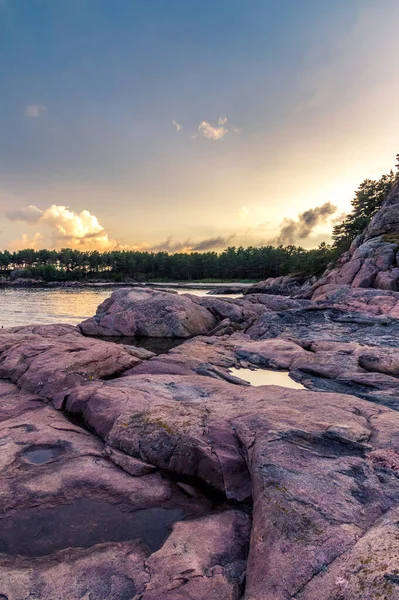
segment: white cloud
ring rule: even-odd
[[[39,118],[41,114],[42,113],[46,111],[47,111],[47,107],[43,105],[35,104],[31,104],[26,107],[25,112],[25,116],[29,118]]]
[[[224,137],[228,133],[228,129],[224,127],[224,123],[219,126],[213,126],[209,123],[203,120],[200,124],[197,129],[198,133],[197,135],[201,135],[211,140],[218,140]],[[222,122],[226,123],[227,119]],[[220,123],[220,117],[219,120]]]
[[[84,250],[97,249],[106,250],[116,248],[118,245],[116,241],[110,239],[108,234],[99,222],[96,216],[92,214],[87,210],[82,210],[79,214],[65,206],[59,205],[53,205],[42,211],[35,206],[31,206],[6,213],[7,217],[11,220],[16,220],[27,223],[43,224],[50,228],[52,235],[52,244],[53,248],[67,247],[78,248]],[[44,240],[39,232],[31,240],[25,233],[20,240],[11,241],[11,247],[19,246],[29,243],[32,248]]]
[[[177,132],[178,131],[179,131],[183,129],[183,126],[179,124],[176,120],[173,120],[172,123],[175,127]]]
[[[225,125],[227,122],[227,117],[223,116],[220,116],[218,119],[218,124],[221,125]]]

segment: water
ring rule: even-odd
[[[44,446],[36,445],[38,446],[33,446],[27,449],[22,453],[22,457],[28,462],[35,464],[44,464],[50,462],[55,458],[63,454],[66,449],[59,445],[57,446]]]
[[[98,499],[81,498],[69,504],[50,508],[29,508],[7,517],[0,519],[0,553],[33,557],[47,556],[66,548],[88,548],[102,542],[120,542],[139,539],[154,552],[161,547],[169,534],[173,523],[184,518],[182,509],[149,508],[151,509],[132,510]]]
[[[111,342],[124,345],[130,345],[135,347],[139,347],[157,354],[164,354],[186,341],[184,338],[147,338],[143,337],[121,336],[117,337],[113,336],[93,336],[97,339],[108,342]]]
[[[295,389],[306,389],[303,385],[295,381],[289,376],[289,372],[281,370],[259,369],[254,370],[242,368],[238,369],[236,368],[232,368],[228,371],[233,375],[248,382],[253,386],[274,385]]]
[[[114,290],[110,287],[104,288],[93,288],[6,288],[0,289],[0,327],[10,327],[35,324],[65,323],[75,325],[94,315],[99,304],[109,297]],[[210,289],[177,289],[178,294],[188,293],[201,296],[205,296]]]

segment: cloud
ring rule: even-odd
[[[278,236],[269,242],[279,245],[287,245],[295,243],[296,240],[306,239],[311,233],[314,228],[319,224],[326,221],[328,217],[335,213],[338,208],[331,203],[327,202],[321,206],[302,212],[304,213],[299,214],[296,220],[290,219],[285,219],[282,223]]]
[[[230,242],[235,236],[235,233],[226,238],[221,236],[205,239],[197,243],[192,246],[192,251],[203,251],[226,248]]]
[[[191,248],[191,244],[189,239],[183,242],[176,241],[175,243],[173,240],[173,235],[170,235],[166,240],[156,245],[151,247],[151,251],[156,252],[160,252],[164,251],[169,253],[180,252],[188,252]]]
[[[43,112],[47,111],[47,107],[43,105],[35,104],[31,104],[26,107],[25,112],[25,116],[29,118],[39,118],[42,112]]]
[[[13,241],[9,243],[8,248],[10,251],[14,251],[16,252],[20,250],[27,249],[32,249],[37,250],[43,247],[43,237],[40,233],[36,233],[33,237],[29,237],[27,234],[23,234],[20,238]]]
[[[229,131],[224,125],[227,121],[227,117],[219,117],[218,124],[220,126],[213,126],[209,123],[203,120],[198,127],[197,131],[198,133],[194,137],[202,136],[215,141],[223,138]]]
[[[6,213],[7,219],[23,222],[30,224],[43,224],[50,228],[52,237],[52,247],[58,248],[67,246],[84,250],[96,249],[107,250],[115,248],[118,246],[117,242],[110,239],[108,234],[99,222],[96,216],[92,214],[87,210],[82,210],[79,214],[71,210],[66,206],[60,205],[53,205],[42,211],[35,206],[31,205],[27,207]],[[38,232],[31,240],[25,233],[21,239],[11,243],[13,245],[19,245],[36,239],[36,243],[44,240]]]
[[[160,252],[162,251],[170,253],[178,253],[199,252],[217,249],[223,249],[228,246],[229,242],[237,235],[235,233],[227,237],[218,236],[201,240],[197,242],[193,242],[189,239],[181,242],[179,241],[175,241],[172,235],[168,236],[168,238],[162,242],[154,246],[149,247],[149,245],[145,243],[145,248],[153,252]]]
[[[9,220],[14,221],[18,221],[30,223],[36,223],[40,219],[43,214],[43,212],[34,205],[30,205],[23,208],[10,211],[6,212],[6,216]]]
[[[178,131],[179,131],[183,129],[183,126],[179,124],[176,120],[173,120],[172,123],[175,127],[177,132]]]

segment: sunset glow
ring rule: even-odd
[[[94,0],[59,2],[48,0],[0,1],[1,76],[0,121],[0,224],[2,249],[49,248],[109,249],[132,248],[169,251],[220,250],[229,245],[259,245],[277,242],[285,225],[310,209],[330,206],[302,236],[298,227],[291,241],[308,248],[330,241],[333,222],[349,209],[354,190],[364,178],[376,178],[393,167],[397,144],[399,79],[397,75],[399,3],[395,0],[308,0],[302,3],[269,0],[188,2],[181,0],[142,2]]]

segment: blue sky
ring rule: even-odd
[[[398,0],[197,0],[0,0],[0,223],[2,247],[75,245],[79,247],[114,247],[119,246],[189,248],[203,240],[218,238],[236,244],[265,243],[276,236],[282,221],[331,200],[339,214],[349,208],[352,191],[363,178],[376,176],[393,166],[396,151],[398,75],[395,70],[399,46],[395,24],[399,15]],[[302,244],[311,246],[328,237],[332,222],[326,220]],[[22,208],[30,205],[39,208],[38,219],[27,218]]]

